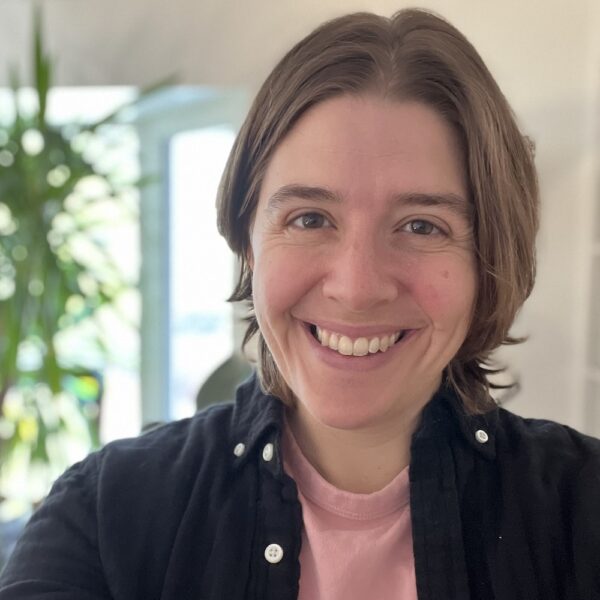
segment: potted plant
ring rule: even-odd
[[[37,105],[34,111],[24,111],[20,102],[20,83],[15,69],[11,70],[13,118],[0,126],[0,499],[13,495],[9,483],[21,479],[29,485],[28,498],[33,505],[45,495],[51,482],[73,459],[73,446],[80,455],[99,445],[99,413],[102,394],[102,368],[108,356],[96,316],[108,307],[118,311],[119,299],[136,288],[136,281],[127,278],[107,248],[103,234],[109,219],[137,219],[137,198],[134,191],[141,181],[125,181],[97,165],[87,150],[102,137],[115,115],[110,115],[97,123],[60,126],[48,122],[46,110],[54,65],[42,46],[40,12],[34,18],[33,76]]]

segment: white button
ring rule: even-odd
[[[268,462],[272,460],[274,453],[274,447],[272,443],[268,443],[264,446],[262,456],[264,461]]]
[[[488,434],[483,430],[480,430],[476,431],[475,436],[478,442],[482,443],[486,443],[489,439]]]
[[[276,544],[270,544],[265,550],[264,556],[269,563],[274,564],[278,563],[282,560],[283,556],[283,550],[280,545]]]
[[[245,444],[241,443],[238,443],[235,447],[233,451],[235,456],[239,457],[242,456],[245,451]]]

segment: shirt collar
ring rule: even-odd
[[[257,374],[255,372],[237,388],[232,420],[232,437],[230,441],[232,448],[242,443],[245,448],[243,453],[235,463],[239,466],[243,465],[254,452],[257,446],[264,444],[267,439],[273,438],[275,433],[279,437],[283,426],[284,404],[276,397],[262,392]]]
[[[498,406],[483,414],[469,414],[455,392],[448,387],[442,386],[427,405],[423,408],[421,423],[413,437],[413,448],[420,443],[438,437],[444,433],[454,434],[458,432],[460,438],[479,454],[488,459],[494,459],[496,454],[496,436],[498,420]]]
[[[498,414],[498,407],[484,414],[468,414],[460,400],[452,390],[443,386],[423,409],[421,422],[413,437],[413,449],[423,442],[440,436],[444,432],[458,432],[459,436],[475,451],[487,459],[494,459],[496,451],[495,443]],[[261,449],[264,443],[280,437],[283,425],[284,405],[277,397],[263,393],[255,373],[238,387],[232,420],[232,448],[241,443],[245,446],[245,451],[237,462],[240,466],[252,455],[259,444]]]

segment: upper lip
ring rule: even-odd
[[[410,329],[410,328],[397,325],[354,325],[330,322],[321,320],[315,321],[305,321],[310,325],[315,325],[330,332],[341,334],[354,339],[361,337],[371,337],[388,335]]]

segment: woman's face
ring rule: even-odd
[[[342,96],[322,102],[306,113],[278,146],[267,167],[252,228],[250,261],[253,271],[253,298],[259,327],[283,377],[298,399],[298,408],[324,424],[346,430],[389,424],[416,415],[438,387],[443,369],[458,351],[467,333],[476,296],[476,272],[463,161],[454,132],[436,112],[421,103],[388,101],[374,96]]]

